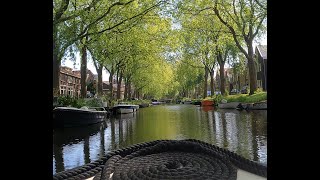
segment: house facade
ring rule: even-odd
[[[59,79],[60,83],[60,88],[59,95],[65,96],[76,97],[80,97],[81,95],[81,74],[79,70],[75,70],[75,72],[72,68],[64,66],[63,66],[61,67],[60,68],[60,75]],[[91,81],[96,88],[97,85],[97,79],[96,79],[94,74],[88,69],[87,70],[87,84],[91,83]]]
[[[257,45],[255,51],[255,56],[257,64],[256,63],[257,79],[257,86],[263,89],[263,91],[267,91],[267,45]]]
[[[63,66],[60,69],[60,75],[59,79],[60,83],[60,89],[59,94],[62,95],[74,97],[79,97],[80,95],[81,88],[80,79],[81,79],[79,74],[75,73],[72,69],[72,68],[67,67]]]
[[[110,91],[111,89],[109,81],[103,81],[103,94],[108,95],[110,94]],[[117,95],[117,84],[115,79],[113,79],[113,98],[116,99]],[[120,88],[120,99],[124,99],[124,95],[125,85],[122,81]]]

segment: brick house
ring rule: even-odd
[[[62,95],[74,97],[80,97],[81,95],[81,75],[80,70],[77,70],[73,71],[72,68],[64,66],[60,67],[60,89],[59,94]],[[95,77],[96,75],[92,73],[88,68],[87,70],[87,84],[91,82],[93,82],[95,87],[96,85],[97,87],[97,80]]]
[[[92,73],[88,68],[87,71],[87,77],[86,81],[87,83],[92,82],[96,81],[95,80],[95,77],[96,75]],[[81,77],[81,71],[79,70],[74,70],[76,71],[72,71],[80,77]]]
[[[257,45],[255,49],[256,66],[257,76],[257,86],[261,88],[265,91],[267,90],[267,45]]]
[[[71,70],[73,69],[71,68],[63,66],[60,69],[60,89],[59,94],[62,95],[67,95],[73,97],[79,97],[80,95],[81,86],[80,83],[80,75]]]
[[[110,85],[109,81],[103,81],[103,94],[108,95],[109,95],[110,89]],[[116,98],[117,96],[117,86],[115,78],[113,81],[113,98]],[[124,99],[124,93],[125,85],[122,81],[120,89],[120,99]]]
[[[87,69],[87,74],[86,78],[87,76],[86,83],[87,87],[89,85],[87,84],[93,83],[93,86],[96,87],[97,90],[97,83],[98,85],[97,81],[98,81],[97,75],[94,74],[90,71],[92,70]],[[79,76],[81,79],[81,71],[79,70],[74,70],[76,71],[72,71]]]

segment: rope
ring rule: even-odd
[[[246,159],[232,152],[204,142],[193,139],[185,140],[160,140],[137,144],[123,149],[119,149],[108,153],[97,161],[69,170],[60,172],[52,176],[54,180],[66,179],[85,179],[94,176],[94,180],[105,180],[110,178],[115,179],[219,179],[232,180],[236,179],[237,172],[237,168],[265,177],[267,176],[267,167],[258,163]]]

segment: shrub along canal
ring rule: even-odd
[[[248,159],[265,164],[267,163],[267,110],[240,111],[236,110],[216,109],[212,107],[202,107],[191,105],[173,104],[171,105],[158,105],[140,109],[134,113],[115,116],[105,120],[105,122],[83,127],[79,127],[59,129],[55,129],[53,135],[53,174],[66,170],[91,162],[98,159],[106,153],[112,150],[129,146],[133,144],[160,139],[196,139],[225,148],[238,154]]]

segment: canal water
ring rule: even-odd
[[[120,115],[106,120],[102,123],[83,127],[55,129],[53,133],[53,174],[89,163],[100,158],[106,153],[112,150],[129,146],[133,144],[161,139],[196,139],[225,148],[238,154],[248,159],[265,164],[267,163],[267,110],[262,110],[246,111],[215,109],[212,107],[202,107],[191,105],[175,104],[173,105],[159,105],[140,109],[135,113]]]

